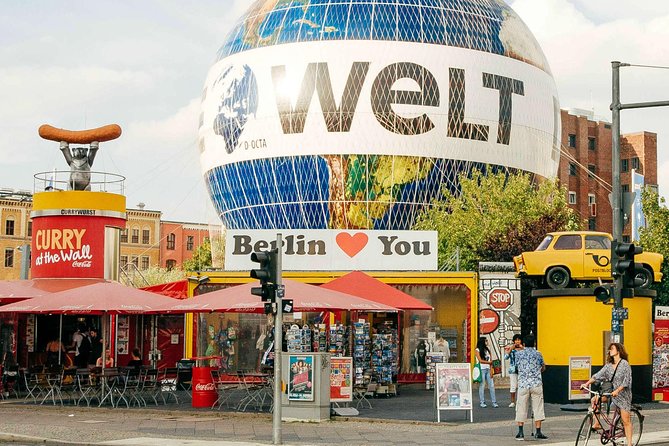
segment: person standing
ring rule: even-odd
[[[74,349],[75,355],[74,363],[77,368],[87,368],[88,362],[88,358],[90,351],[90,340],[86,331],[86,327],[83,325],[79,325],[76,332],[73,335],[71,349]]]
[[[542,373],[545,369],[545,363],[542,355],[535,347],[535,337],[531,334],[525,337],[525,348],[521,350],[516,351],[515,358],[518,375],[518,388],[515,420],[518,427],[518,432],[516,436],[516,440],[524,440],[523,426],[528,414],[528,410],[531,404],[536,431],[534,435],[536,439],[547,439],[548,437],[542,433],[541,428],[542,422],[545,418],[543,389],[542,380]]]
[[[518,375],[516,363],[516,351],[523,349],[521,334],[515,334],[513,337],[513,344],[505,347],[505,359],[509,360],[509,365],[508,372],[510,380],[510,388],[511,402],[508,407],[514,408],[516,404],[516,395],[518,383]]]
[[[587,388],[592,383],[597,380],[602,380],[611,381],[614,389],[611,393],[613,404],[620,409],[620,412],[626,437],[626,444],[632,445],[633,427],[631,421],[632,391],[632,372],[631,367],[628,361],[628,355],[622,343],[610,343],[608,350],[607,364],[585,383],[580,387]],[[599,426],[593,426],[595,429]]]
[[[481,372],[481,381],[479,384],[479,390],[480,408],[486,408],[487,406],[484,395],[486,381],[488,385],[491,400],[493,408],[497,408],[500,406],[497,404],[494,383],[491,374],[492,357],[488,346],[488,342],[487,338],[483,336],[479,338],[475,352],[476,358],[480,364]]]
[[[91,345],[91,349],[88,358],[88,364],[89,368],[95,366],[98,358],[102,357],[102,340],[99,336],[96,328],[93,327],[89,329],[89,337]]]

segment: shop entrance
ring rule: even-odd
[[[157,368],[175,367],[177,362],[183,358],[184,338],[184,319],[183,315],[160,315],[156,316],[144,316],[143,345],[143,357],[150,359],[145,363],[152,363],[152,349],[153,351],[153,360],[155,360]]]

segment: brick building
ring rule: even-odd
[[[160,244],[160,250],[161,266],[165,268],[170,269],[183,264],[184,261],[192,258],[195,251],[203,243],[209,238],[209,227],[205,224],[164,221],[161,224],[161,232],[164,238]]]
[[[612,180],[612,140],[611,123],[599,120],[595,120],[591,112],[580,110],[561,110],[562,128],[562,142],[563,150],[561,155],[558,176],[560,182],[567,190],[569,206],[575,210],[587,224],[586,228],[610,233],[612,229],[612,210],[609,199]],[[621,135],[621,185],[623,192],[631,191],[631,173],[632,169],[643,175],[647,186],[657,188],[657,135],[648,131]],[[623,229],[623,238],[629,241],[630,225],[625,223]]]
[[[32,233],[32,223],[30,219],[30,212],[32,208],[32,194],[28,191],[16,191],[9,189],[0,189],[0,252],[2,256],[2,262],[0,266],[0,280],[10,280],[19,278],[22,253],[18,248],[23,245],[30,244]]]

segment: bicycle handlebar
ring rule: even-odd
[[[585,387],[581,386],[580,388],[589,392],[590,394],[602,396],[612,396],[612,394],[611,392],[605,393],[601,393],[598,391],[594,391],[589,387]]]

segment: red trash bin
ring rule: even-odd
[[[192,369],[192,408],[212,407],[218,397],[215,385],[212,380],[211,371],[215,367],[203,366],[194,366]]]

